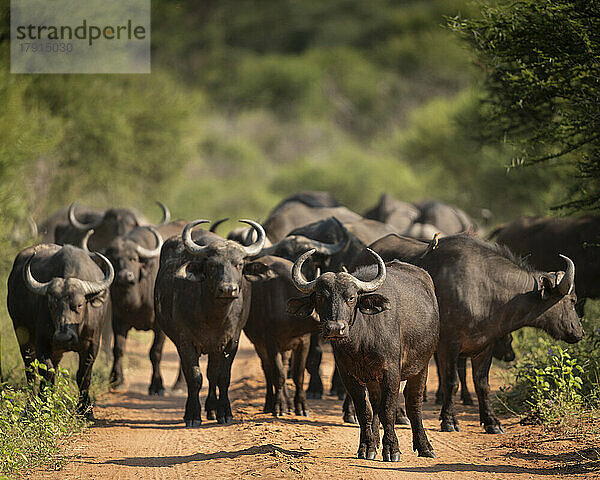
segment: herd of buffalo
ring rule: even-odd
[[[429,362],[434,355],[438,369],[441,430],[459,431],[453,401],[460,377],[462,402],[473,403],[464,383],[466,357],[470,357],[481,423],[488,434],[504,432],[491,404],[488,378],[492,357],[514,360],[510,333],[525,326],[540,328],[557,339],[575,343],[585,335],[579,318],[586,298],[598,298],[600,217],[560,218],[524,217],[486,233],[477,227],[465,212],[434,200],[410,205],[386,194],[362,216],[348,209],[326,192],[301,192],[283,200],[261,224],[248,219],[225,238],[216,233],[220,220],[170,221],[169,211],[162,203],[163,221],[153,225],[135,210],[114,208],[103,211],[73,204],[41,223],[42,243],[23,249],[17,256],[8,280],[8,307],[26,368],[36,359],[49,367],[40,371],[50,381],[65,351],[78,352],[79,411],[93,419],[89,390],[92,367],[98,353],[104,324],[111,324],[114,335],[111,383],[115,388],[124,383],[123,358],[129,329],[154,330],[154,340],[149,353],[152,366],[149,394],[164,394],[160,365],[165,337],[170,337],[178,351],[182,367],[175,388],[187,388],[184,422],[190,428],[202,424],[200,355],[207,354],[208,395],[204,407],[206,417],[227,425],[234,418],[227,391],[242,329],[254,345],[264,371],[266,386],[264,410],[278,416],[293,410],[296,415],[308,415],[307,398],[319,398],[324,390],[319,371],[323,342],[331,342],[336,367],[332,388],[344,401],[344,421],[360,423],[359,458],[374,459],[381,442],[385,461],[398,461],[400,455],[394,424],[411,424],[414,450],[421,456],[435,457],[422,424],[422,412]],[[293,398],[285,388],[288,371],[296,386]],[[310,375],[308,391],[303,391],[305,369]],[[398,395],[403,388],[404,404]],[[380,441],[379,422],[384,432]]]

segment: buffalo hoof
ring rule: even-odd
[[[185,383],[186,382],[177,382],[179,383],[175,383],[172,387],[172,391],[175,392],[182,392],[186,391],[187,387]]]
[[[441,425],[441,431],[444,432],[451,432],[460,431],[459,426],[452,423],[446,422],[442,422]]]
[[[386,462],[399,462],[400,460],[400,452],[396,452],[391,454],[387,452],[383,452],[383,461]]]
[[[226,415],[227,416],[217,418],[217,422],[220,424],[228,424],[232,423],[233,419],[232,416]]]
[[[398,416],[396,419],[395,424],[400,425],[410,425],[410,420],[405,416]]]
[[[152,396],[164,396],[165,392],[165,389],[161,387],[157,388],[151,387],[149,389],[149,395]]]
[[[196,428],[200,427],[202,423],[201,419],[195,419],[193,420],[185,420],[186,428]]]
[[[375,460],[377,454],[376,450],[368,450],[366,455],[366,459],[369,460]]]
[[[214,410],[207,410],[206,412],[206,416],[208,420],[215,420],[216,418],[216,414]]]
[[[314,392],[306,392],[306,398],[311,399],[321,399],[322,397],[322,393]]]
[[[348,413],[344,413],[343,419],[344,423],[356,424],[358,423],[355,415]]]
[[[504,430],[501,425],[498,425],[494,424],[492,425],[486,425],[484,426],[486,433],[493,434],[505,434]]]
[[[418,456],[421,457],[432,458],[436,458],[436,456],[433,450],[427,450],[423,451],[419,451]]]
[[[300,416],[308,417],[309,415],[308,410],[307,410],[304,408],[296,408],[295,411],[295,415]]]

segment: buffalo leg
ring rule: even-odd
[[[493,410],[489,397],[490,390],[489,383],[489,373],[492,357],[492,351],[490,346],[487,349],[472,358],[473,379],[478,399],[480,418],[480,423],[483,424],[486,432],[495,434],[500,433],[505,433]]]
[[[93,412],[91,402],[89,395],[89,390],[91,379],[93,365],[99,350],[99,344],[92,342],[90,342],[86,349],[79,353],[79,364],[76,378],[79,391],[78,413],[82,414],[89,420],[93,420]]]
[[[185,379],[187,386],[187,399],[185,408],[184,419],[186,427],[197,427],[201,425],[201,407],[199,397],[200,390],[203,382],[202,374],[199,365],[199,355],[196,349],[192,344],[182,340],[177,346]]]
[[[377,450],[376,438],[372,429],[373,419],[373,411],[369,400],[367,396],[366,388],[362,386],[352,377],[344,373],[340,370],[340,374],[346,388],[354,403],[356,413],[360,427],[360,435],[359,446],[357,454],[358,458],[365,458],[371,460],[375,459]]]
[[[123,360],[128,332],[130,327],[123,322],[123,321],[113,317],[112,321],[114,334],[113,357],[113,365],[110,377],[110,384],[112,388],[116,388],[124,384],[123,365]]]
[[[293,361],[292,367],[293,373],[293,378],[295,386],[294,407],[296,415],[308,416],[308,410],[306,404],[306,397],[304,391],[304,372],[309,349],[309,343],[307,338],[303,338],[296,348],[292,357]]]
[[[396,418],[395,422],[399,425],[408,425],[411,423],[407,417],[403,407],[403,402],[404,398],[402,392],[407,382],[403,381],[400,382],[399,393],[397,397],[396,410]]]
[[[161,396],[165,393],[162,377],[160,370],[160,365],[164,343],[166,338],[165,334],[161,329],[157,328],[154,331],[154,339],[149,354],[152,366],[152,376],[149,388],[149,395],[157,395]]]
[[[440,417],[441,421],[441,430],[447,432],[460,431],[454,408],[454,401],[453,396],[458,389],[457,372],[456,366],[459,354],[459,346],[452,344],[449,345],[440,343],[437,351],[439,369],[441,374],[443,401]]]
[[[231,367],[237,351],[238,345],[238,340],[232,340],[223,352],[209,354],[207,373],[209,380],[209,395],[210,393],[210,387],[217,386],[219,391],[219,395],[216,404],[216,418],[218,423],[223,424],[230,423],[233,419],[228,393],[230,383],[231,371]],[[209,400],[207,397],[207,405],[209,405]]]
[[[273,413],[274,416],[281,416],[286,414],[288,408],[285,389],[286,376],[284,366],[284,360],[281,352],[277,351],[275,346],[271,346],[268,350],[270,351],[270,355],[274,367],[272,373],[272,381],[274,388],[274,395],[275,399]]]
[[[382,452],[384,461],[388,461],[396,462],[400,460],[400,451],[397,437],[394,428],[396,421],[396,411],[398,402],[400,383],[397,372],[388,371],[384,376],[380,389],[380,395],[378,412],[384,431],[382,443]]]
[[[408,417],[410,421],[413,437],[413,450],[418,452],[418,456],[435,458],[433,448],[428,440],[426,433],[423,427],[422,418],[422,404],[423,392],[426,386],[428,370],[426,366],[420,373],[415,376],[408,379],[405,386],[404,394],[406,401],[406,408]]]
[[[265,378],[266,384],[265,402],[263,410],[263,413],[274,413],[275,399],[274,387],[272,379],[273,375],[273,368],[272,363],[268,356],[266,352],[259,352],[259,356],[261,360],[261,364]]]
[[[306,368],[310,376],[309,383],[306,394],[307,398],[312,399],[321,399],[324,390],[322,380],[320,374],[320,366],[322,359],[323,350],[322,349],[320,335],[314,332],[311,336],[309,351],[307,359]]]
[[[356,424],[357,422],[356,414],[353,402],[351,396],[347,393],[346,393],[343,405],[343,421],[346,423]]]
[[[438,379],[438,387],[436,391],[435,400],[436,405],[441,405],[443,402],[443,396],[442,383],[443,385],[442,372],[440,366],[437,350],[434,354],[434,358]]]
[[[457,371],[459,379],[461,400],[464,405],[473,405],[473,401],[470,393],[468,389],[466,378],[466,357],[459,357],[457,363]]]
[[[178,372],[178,375],[175,382],[172,387],[173,392],[174,391],[183,391],[185,387],[185,379],[181,365],[180,364]]]
[[[337,366],[335,366],[331,381],[331,388],[330,395],[337,395],[338,399],[341,400],[345,398],[346,391],[341,380]]]
[[[371,425],[371,431],[372,429],[375,444],[375,448],[378,449],[380,445],[380,419],[379,415],[381,404],[382,393],[380,384],[377,382],[372,382],[367,385],[367,389],[369,396],[369,402],[373,411],[373,415]]]

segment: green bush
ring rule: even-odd
[[[501,410],[517,412],[538,421],[545,422],[558,420],[565,416],[592,409],[600,409],[600,316],[597,315],[600,302],[589,302],[583,322],[586,337],[577,344],[567,346],[534,329],[526,329],[515,333],[515,349],[524,355],[509,372],[506,380],[509,386],[502,388],[498,398]]]
[[[32,366],[35,375],[36,383],[20,388],[6,384],[0,385],[0,454],[0,473],[7,474],[40,465],[59,465],[62,459],[58,456],[60,440],[83,430],[86,424],[85,420],[76,413],[78,397],[70,385],[66,371],[60,368],[56,371],[54,386],[48,386],[36,369],[46,367],[35,361]]]

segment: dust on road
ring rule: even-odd
[[[138,335],[128,341],[129,355],[135,360],[126,373],[128,388],[123,392],[103,394],[96,402],[95,413],[98,423],[82,435],[69,441],[63,450],[68,459],[62,470],[54,472],[37,470],[28,478],[61,479],[219,479],[260,477],[271,478],[329,479],[333,478],[372,479],[528,479],[574,477],[563,473],[553,456],[528,455],[512,449],[510,440],[527,433],[527,427],[519,426],[517,418],[503,418],[506,435],[487,435],[479,425],[477,406],[458,407],[462,431],[458,433],[439,432],[439,407],[432,403],[436,374],[431,368],[428,387],[430,401],[424,405],[424,426],[437,455],[436,459],[418,458],[413,451],[410,427],[398,426],[397,431],[402,454],[400,463],[383,463],[380,452],[376,462],[354,458],[358,443],[358,426],[342,423],[341,402],[334,397],[326,397],[321,400],[309,400],[310,418],[291,416],[278,419],[263,413],[264,380],[259,361],[250,342],[243,336],[233,367],[230,394],[235,422],[227,427],[206,419],[199,429],[185,429],[182,420],[186,394],[168,391],[164,397],[149,397],[146,393],[151,371],[146,353],[151,342]],[[163,361],[163,373],[168,386],[176,378],[178,359],[174,346],[167,341]],[[331,354],[324,356],[323,377],[329,379],[333,365]],[[206,381],[201,396],[204,403],[207,388]],[[589,478],[582,474],[577,478]]]

